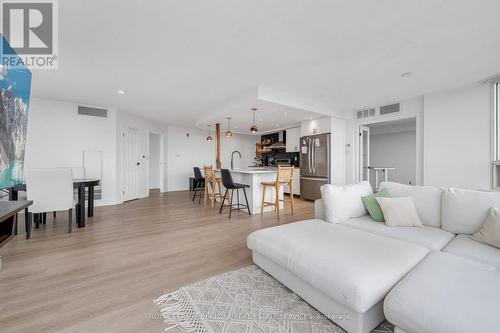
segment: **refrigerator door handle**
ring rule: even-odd
[[[313,164],[312,162],[313,167],[313,171],[314,175],[316,173],[317,163],[317,159],[316,142],[317,138],[316,138],[314,139],[313,140],[312,146],[313,148],[313,154],[312,159],[313,157]]]
[[[307,138],[307,144],[308,148],[307,157],[307,166],[309,170],[309,173],[312,173],[311,164],[312,164],[311,161],[311,139],[309,138]]]
[[[327,149],[327,168],[328,166],[327,174],[329,181],[331,177],[331,168],[330,151],[330,138],[328,135],[326,143]]]
[[[316,173],[316,169],[318,166],[318,152],[316,148],[317,148],[316,144],[316,140],[318,140],[319,143],[319,139],[317,139],[316,139],[314,143],[314,173]]]

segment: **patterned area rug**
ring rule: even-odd
[[[190,332],[210,333],[277,332],[281,333],[306,332],[345,332],[338,326],[272,277],[256,266],[252,265],[244,268],[219,275],[179,289],[173,292],[160,297],[153,302],[159,306],[161,317],[167,325],[166,330],[174,328]],[[383,333],[393,332],[393,326],[385,321],[372,332]],[[336,315],[337,320],[347,319],[346,315]]]

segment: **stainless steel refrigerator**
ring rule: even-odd
[[[330,139],[331,135],[328,133],[301,137],[300,142],[301,147],[300,170],[300,194],[302,199],[311,200],[315,200],[321,198],[320,187],[321,185],[330,183]]]

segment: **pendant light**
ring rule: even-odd
[[[214,139],[212,138],[210,128],[211,130],[211,125],[208,125],[208,135],[206,139],[206,140],[210,142],[211,141]]]
[[[258,132],[258,129],[255,123],[257,122],[255,120],[257,108],[253,108],[251,109],[253,112],[253,124],[250,129],[251,133],[255,134],[256,133]]]
[[[225,136],[229,138],[230,137],[233,135],[232,131],[230,129],[230,123],[231,117],[227,117],[227,122],[228,124],[226,133],[225,131]]]

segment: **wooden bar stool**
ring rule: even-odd
[[[279,210],[279,205],[280,201],[285,201],[285,199],[279,199],[280,188],[283,186],[288,185],[290,190],[291,210],[293,216],[294,210],[293,185],[293,180],[294,166],[278,166],[277,176],[275,181],[262,182],[263,189],[262,198],[261,214],[263,214],[265,206],[274,206],[277,216],[278,220],[280,219]],[[266,202],[265,199],[266,188],[271,187],[275,188],[275,202]]]
[[[211,199],[211,208],[215,207],[214,206],[216,197],[217,197],[222,201],[222,194],[221,187],[222,179],[215,177],[214,171],[212,166],[204,166],[205,179],[206,185],[205,184],[204,202],[205,206],[207,203],[207,199]],[[210,183],[211,193],[209,193],[209,185]]]

